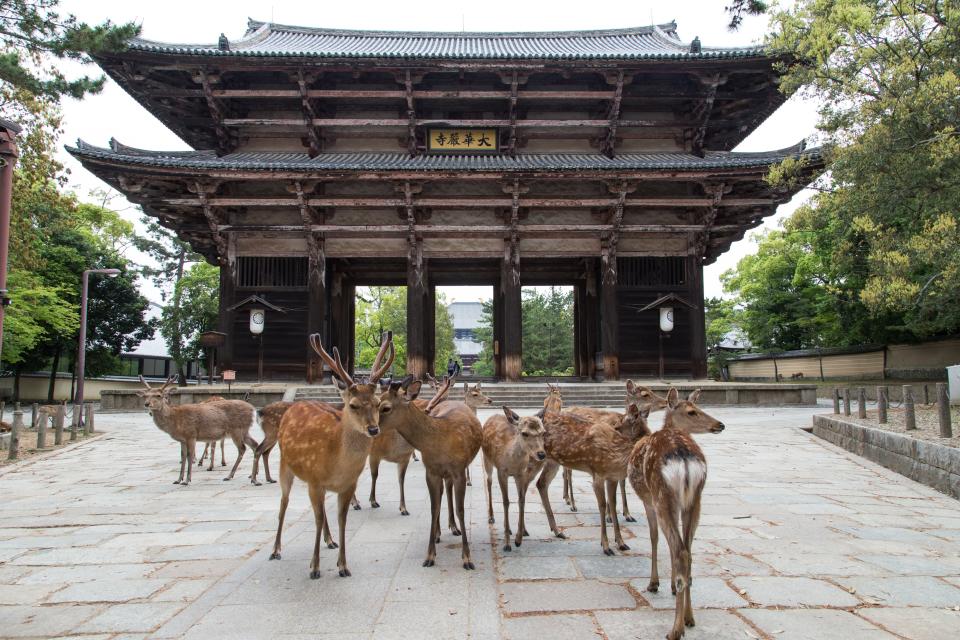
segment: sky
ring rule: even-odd
[[[293,25],[355,29],[445,31],[540,31],[621,28],[676,21],[680,38],[686,42],[698,35],[704,46],[742,46],[759,42],[767,28],[765,18],[749,17],[738,32],[728,32],[723,0],[625,1],[609,0],[600,5],[573,3],[566,5],[540,0],[488,0],[481,3],[452,0],[417,2],[353,2],[349,3],[257,0],[205,1],[166,0],[159,2],[100,0],[61,0],[61,10],[93,24],[108,19],[116,23],[132,21],[142,26],[142,37],[166,42],[214,43],[222,31],[232,41],[244,34],[248,18]],[[189,147],[110,80],[102,93],[80,101],[66,100],[63,143],[73,144],[77,137],[104,147],[112,136],[125,144],[146,149],[181,150]],[[739,146],[737,151],[762,151],[787,147],[815,134],[816,105],[794,96]],[[703,271],[706,296],[722,295],[721,273],[735,266],[739,259],[755,250],[750,234]],[[60,158],[71,172],[70,184],[83,199],[91,190],[108,188],[61,149]],[[775,227],[813,193],[807,189],[782,206],[755,231]],[[445,292],[449,300],[467,300],[490,296],[489,288],[456,287]],[[119,195],[111,204],[132,220],[139,219],[139,211]],[[159,292],[145,284],[144,295],[159,302]],[[96,74],[97,67],[76,67],[78,73]]]

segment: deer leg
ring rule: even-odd
[[[272,450],[275,444],[270,444],[270,446],[265,449],[262,455],[264,470],[267,483],[274,483],[277,481],[272,478],[269,469],[268,461],[269,455]]]
[[[567,487],[567,493],[566,498],[571,512],[577,512],[577,508],[575,500],[572,476],[572,470],[570,469],[564,468],[563,474],[565,487]]]
[[[505,542],[503,550],[507,552],[512,550],[510,539],[512,533],[510,528],[509,515],[508,476],[501,470],[497,468],[497,476],[502,498],[504,517],[504,534]]]
[[[221,454],[221,466],[226,466],[225,455],[225,438],[222,438],[220,442]],[[213,447],[215,450],[215,443]]]
[[[338,494],[338,511],[339,541],[340,547],[338,561],[339,577],[350,577],[351,573],[347,567],[345,549],[346,524],[350,503],[349,497],[355,493],[356,485],[355,484],[347,490]]]
[[[312,484],[308,485],[310,501],[314,512],[316,529],[315,538],[315,544],[310,566],[310,579],[318,579],[322,576],[319,570],[319,552],[322,534],[325,523],[325,511],[324,507],[325,495],[325,491]]]
[[[181,443],[181,458],[180,471],[178,479],[173,484],[181,484],[183,480],[185,471],[185,463],[188,458],[187,450],[186,449],[187,445],[185,441]]]
[[[444,479],[445,490],[447,494],[448,516],[448,526],[452,535],[459,536],[463,533],[457,528],[454,516],[454,503],[455,499],[454,492],[454,480],[451,476]]]
[[[380,506],[376,499],[376,486],[379,470],[380,459],[376,459],[372,457],[369,460],[371,480],[371,486],[369,500],[372,508],[379,508]]]
[[[598,477],[595,474],[592,481],[594,491],[597,501],[599,510],[601,527],[601,546],[605,555],[611,556],[616,554],[609,546],[605,516],[607,512],[607,507],[604,489],[604,482]]]
[[[439,518],[443,487],[443,478],[435,473],[428,471],[426,477],[431,505],[431,528],[427,556],[423,563],[423,567],[431,567],[435,565],[436,549],[436,541],[439,534]]]
[[[208,446],[210,451],[210,459],[207,471],[212,471],[214,467],[216,455],[216,448],[218,442],[214,441],[209,443],[205,443],[205,448],[204,452],[206,453]]]
[[[472,484],[470,472],[470,468],[468,465],[465,470],[466,484],[468,486],[472,486]]]
[[[473,570],[476,568],[471,559],[465,516],[464,504],[466,488],[466,477],[463,472],[454,480],[454,487],[456,494],[456,500],[457,516],[459,520],[462,533],[461,543],[463,568],[467,570]]]
[[[685,627],[686,590],[687,586],[686,580],[689,573],[689,552],[685,547],[680,533],[676,507],[673,503],[672,497],[667,497],[658,502],[656,507],[659,523],[662,528],[670,549],[673,578],[672,581],[676,596],[675,617],[673,627],[667,636],[668,640],[678,640],[682,637]]]
[[[278,526],[273,553],[270,555],[270,560],[281,559],[281,538],[285,514],[289,500],[289,495],[294,479],[294,473],[284,463],[281,458],[280,469],[280,480],[281,496],[278,520]]]
[[[630,514],[626,488],[626,479],[620,481],[619,486],[620,484],[621,495],[623,504],[622,513],[626,522],[636,522],[636,519]]]
[[[691,627],[695,626],[695,622],[692,609],[691,597],[692,575],[692,544],[699,521],[701,496],[700,492],[696,492],[693,502],[689,507],[682,512],[682,518],[683,530],[682,537],[685,548],[689,556],[689,561],[687,565],[687,575],[686,577],[687,587],[684,593],[685,595],[684,617],[686,626]]]
[[[492,504],[492,477],[493,465],[488,460],[486,456],[482,456],[482,460],[484,468],[484,479],[486,495],[487,498],[488,524],[493,524],[495,521]]]
[[[525,498],[527,487],[529,483],[529,479],[519,476],[515,476],[515,483],[518,494],[518,529],[515,538],[514,543],[517,547],[521,546],[523,536],[527,535],[525,527]]]
[[[188,463],[186,466],[186,481],[181,484],[185,485],[189,485],[192,480],[192,468],[195,461],[195,453],[196,439],[187,439],[187,447]]]
[[[254,454],[253,467],[251,475],[249,476],[252,484],[256,486],[260,486],[260,484],[257,480],[257,477],[259,469],[259,463],[262,456],[263,455],[261,451],[262,443],[261,446],[254,450]],[[266,463],[263,464],[266,466]]]
[[[550,483],[556,475],[559,470],[559,466],[554,462],[548,461],[544,466],[536,485],[541,498],[541,501],[547,516],[549,527],[556,537],[563,539],[565,535],[557,526],[554,514],[550,504],[548,492]]]
[[[205,443],[204,449],[201,455],[197,464],[202,467],[205,459],[208,453],[209,443]]]
[[[612,517],[615,541],[619,550],[624,551],[629,550],[629,546],[624,543],[620,525],[617,515],[617,491],[619,483],[615,480],[607,480],[606,487],[608,499],[608,512]]]
[[[248,440],[253,443],[253,448],[255,451],[257,447],[257,443],[247,436],[243,438],[237,434],[236,436],[232,436],[233,441],[238,450],[238,456],[228,476],[223,480],[226,481],[232,480],[246,450],[246,445],[244,440]]]
[[[400,491],[400,512],[402,516],[408,516],[409,514],[405,504],[405,475],[410,461],[409,456],[407,459],[397,464],[398,479]]]
[[[647,587],[647,591],[652,592],[657,592],[659,587],[658,565],[657,561],[658,553],[657,549],[659,532],[656,512],[652,505],[646,500],[643,501],[649,531],[651,546],[651,576]]]

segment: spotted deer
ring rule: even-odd
[[[257,478],[260,460],[262,459],[266,480],[269,484],[277,482],[271,476],[268,464],[269,454],[277,443],[280,424],[285,413],[294,403],[289,401],[278,401],[261,408],[258,412],[265,437],[255,451],[253,469],[251,478],[253,484],[260,485]]]
[[[483,425],[482,455],[484,468],[489,524],[495,523],[492,500],[492,482],[493,468],[496,467],[504,511],[504,551],[511,551],[509,512],[508,481],[510,477],[514,477],[518,498],[518,522],[514,546],[521,546],[523,536],[528,535],[525,526],[525,498],[529,484],[541,470],[546,458],[544,443],[544,428],[542,420],[535,416],[523,418],[504,405],[502,415],[491,416]]]
[[[445,481],[455,490],[456,513],[461,527],[461,556],[464,569],[474,569],[476,565],[471,560],[464,517],[464,500],[466,485],[465,471],[480,449],[482,438],[481,425],[471,409],[461,402],[445,402],[438,406],[430,404],[422,408],[414,404],[421,388],[421,382],[408,375],[403,381],[391,383],[380,399],[381,425],[396,429],[407,441],[421,452],[431,504],[431,528],[427,554],[423,567],[435,566],[436,543],[440,533],[439,519],[441,496]]]
[[[541,412],[546,431],[545,446],[548,460],[537,482],[537,487],[552,530],[559,535],[548,496],[548,486],[559,469],[559,465],[590,474],[601,517],[601,547],[606,555],[615,555],[608,541],[605,515],[612,515],[615,540],[620,551],[630,549],[623,541],[618,518],[614,517],[616,513],[617,489],[618,482],[627,476],[627,461],[635,443],[650,432],[646,422],[649,408],[631,404],[615,429],[604,423],[595,423],[567,413]]]
[[[700,514],[701,494],[707,478],[707,464],[703,452],[691,435],[695,433],[721,433],[724,429],[724,424],[703,412],[695,403],[701,390],[693,391],[686,400],[680,401],[676,389],[670,389],[666,399],[667,405],[663,428],[638,442],[629,456],[628,475],[631,485],[644,504],[651,542],[651,577],[647,589],[655,593],[659,587],[657,562],[658,524],[666,537],[670,551],[672,575],[671,589],[676,597],[674,625],[667,636],[668,640],[677,640],[683,636],[685,627],[695,625],[690,596],[692,545]]]
[[[355,382],[340,359],[339,353],[335,347],[332,356],[323,348],[319,333],[309,336],[310,346],[331,369],[343,402],[342,410],[318,401],[298,401],[284,411],[279,427],[278,438],[281,454],[279,475],[281,492],[277,534],[271,559],[280,559],[283,523],[294,478],[299,478],[307,484],[316,522],[316,534],[310,569],[310,579],[319,579],[319,551],[321,535],[326,525],[325,498],[327,490],[338,494],[339,554],[337,565],[340,577],[351,576],[346,560],[345,543],[347,514],[358,478],[364,467],[373,440],[380,432],[379,389],[376,381],[391,367],[395,354],[391,336],[388,332],[376,357],[369,380],[365,383]]]
[[[152,417],[156,426],[181,444],[181,459],[180,474],[174,484],[188,485],[192,480],[192,469],[195,458],[195,449],[197,441],[214,443],[229,435],[238,449],[238,457],[229,474],[224,480],[231,480],[234,476],[248,445],[256,450],[258,443],[249,436],[249,431],[257,421],[256,408],[243,400],[226,400],[218,402],[173,406],[168,402],[175,376],[170,378],[160,388],[152,388],[141,375],[139,380],[146,388],[137,392],[144,399],[145,407]]]

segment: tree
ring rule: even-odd
[[[122,50],[129,39],[139,34],[140,28],[132,23],[116,26],[108,20],[98,25],[89,25],[78,20],[71,14],[63,15],[56,11],[59,0],[0,0],[0,81],[55,104],[64,96],[80,99],[86,94],[99,92],[103,87],[106,78],[86,76],[71,80],[64,75],[56,63],[57,59],[90,62],[89,55]]]
[[[727,27],[731,30],[735,30],[740,27],[746,15],[759,15],[765,13],[769,6],[768,2],[761,0],[733,0],[731,5],[725,7],[725,11],[730,15],[730,21]]]
[[[191,266],[176,283],[171,303],[163,307],[159,326],[161,335],[169,347],[171,356],[177,368],[179,378],[183,384],[186,378],[186,365],[202,357],[202,348],[199,343],[200,333],[211,330],[216,326],[219,310],[219,269],[202,261]]]
[[[740,326],[739,311],[735,300],[720,298],[706,298],[704,302],[705,306],[705,317],[706,339],[708,358],[708,374],[711,378],[719,379],[724,377],[724,370],[730,358],[729,352],[721,347],[722,343],[732,334],[742,338],[744,333]]]
[[[481,304],[481,316],[477,327],[474,331],[475,339],[482,344],[481,351],[476,362],[472,366],[473,373],[478,376],[495,376],[495,369],[493,343],[493,302],[485,299]]]

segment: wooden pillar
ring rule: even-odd
[[[598,373],[596,355],[598,351],[599,330],[599,303],[596,272],[596,263],[595,259],[588,259],[587,264],[587,276],[584,291],[585,306],[584,313],[584,321],[585,347],[587,363],[586,375],[596,381]]]
[[[579,283],[574,286],[574,305],[573,309],[574,327],[574,376],[581,376],[586,375],[586,370],[584,336],[584,327],[583,316],[585,308],[585,302],[583,292],[584,286]]]
[[[521,286],[519,279],[519,274],[513,274],[510,263],[505,259],[501,265],[501,288],[503,300],[502,307],[503,329],[503,340],[501,344],[503,371],[502,375],[507,381],[520,381],[522,373],[522,319]]]
[[[329,339],[324,330],[324,323],[326,312],[326,267],[323,259],[316,255],[310,255],[309,260],[307,304],[307,335],[320,333],[324,345],[328,345]],[[323,368],[321,358],[311,349],[306,347],[306,341],[304,341],[305,351],[308,355],[306,376],[308,383],[321,382]]]
[[[692,379],[703,379],[707,377],[707,364],[704,299],[702,265],[699,256],[693,255],[686,258],[686,266],[688,285],[688,300],[696,307],[689,310],[691,332],[690,337],[690,367]]]
[[[350,371],[354,369],[353,334],[352,330],[355,287],[348,275],[338,268],[340,265],[331,260],[330,287],[330,326],[325,347],[329,350],[336,346],[343,358],[348,360],[347,366]]]
[[[425,316],[425,349],[427,372],[436,376],[436,286],[431,283],[427,289]]]
[[[493,330],[494,374],[498,380],[504,379],[503,353],[504,335],[503,337],[504,320],[503,316],[504,302],[503,288],[498,280],[495,284],[493,297]]]
[[[219,277],[219,331],[226,334],[223,346],[217,350],[219,358],[219,370],[233,369],[233,359],[235,334],[234,330],[235,312],[228,309],[236,302],[235,298],[236,276],[235,259],[221,263]]]
[[[412,375],[417,379],[423,379],[429,370],[426,339],[427,335],[429,289],[426,260],[421,258],[420,265],[414,260],[408,260],[407,285],[407,374]]]
[[[603,375],[605,380],[620,380],[619,345],[619,321],[617,273],[615,255],[607,260],[603,270],[603,280],[600,295],[600,322],[601,344],[603,363]]]

